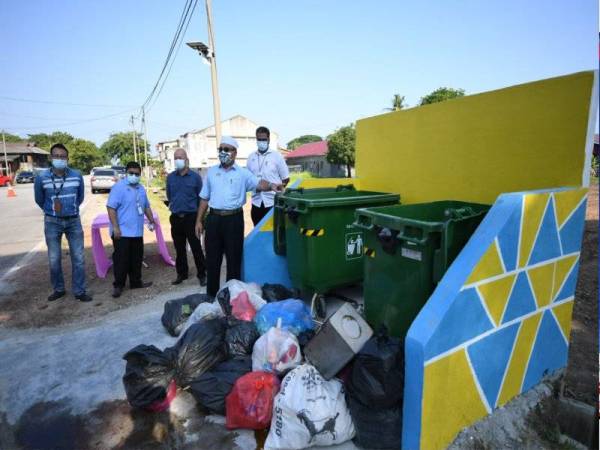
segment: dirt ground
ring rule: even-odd
[[[187,252],[191,277],[179,286],[172,286],[171,282],[176,278],[175,268],[164,263],[159,253],[154,234],[145,230],[144,241],[144,266],[142,270],[143,281],[152,281],[154,285],[145,289],[133,290],[125,289],[121,297],[117,299],[111,297],[113,276],[111,268],[105,279],[97,276],[92,256],[91,241],[91,223],[97,214],[106,212],[105,206],[108,194],[90,195],[90,202],[82,216],[82,221],[85,237],[85,257],[88,291],[95,299],[89,304],[79,302],[70,294],[60,300],[50,303],[45,299],[52,291],[50,284],[46,249],[36,254],[27,266],[14,273],[7,281],[8,289],[0,295],[0,326],[22,328],[53,327],[72,322],[81,322],[92,321],[113,311],[146,301],[160,293],[175,291],[180,287],[198,286],[199,291],[205,292],[205,288],[201,288],[195,275],[196,271],[191,252]],[[175,258],[175,252],[172,242],[167,208],[158,199],[160,195],[152,197],[152,207],[159,215],[164,237],[172,257]],[[63,270],[68,293],[71,285],[71,267],[66,239],[63,239]],[[108,257],[112,253],[112,244],[107,229],[102,229],[101,233]],[[248,201],[244,209],[246,235],[250,232],[253,226],[250,216],[250,206]]]

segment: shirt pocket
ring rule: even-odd
[[[240,197],[242,189],[242,180],[239,178],[231,178],[229,181],[229,196],[230,200],[238,200]]]

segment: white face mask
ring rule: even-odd
[[[174,160],[175,168],[179,171],[180,171],[184,169],[186,165],[186,161],[183,159],[176,159]]]
[[[269,145],[268,141],[257,141],[257,143],[258,151],[262,153],[266,152],[268,149]]]

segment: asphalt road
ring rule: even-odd
[[[43,221],[43,213],[35,203],[32,184],[19,184],[14,187],[17,197],[7,198],[7,187],[0,188],[0,278],[14,266],[22,257],[28,253],[44,240]],[[84,179],[86,186],[86,196],[90,194],[88,175]]]

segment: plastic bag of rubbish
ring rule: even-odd
[[[346,392],[346,398],[348,406],[354,425],[356,433],[353,442],[357,445],[363,448],[376,449],[400,449],[401,445],[402,423],[402,405],[392,408],[378,409],[363,405],[356,399]]]
[[[211,302],[213,303],[208,302],[200,303],[193,312],[191,316],[187,320],[180,333],[180,336],[184,334],[187,329],[193,325],[202,321],[225,317],[225,315],[219,303],[215,301]]]
[[[214,414],[225,415],[225,400],[227,396],[231,391],[236,380],[252,370],[251,358],[249,356],[233,358],[220,363],[191,382],[190,387],[191,392],[201,409],[206,412]]]
[[[227,358],[227,351],[225,343],[225,324],[223,319],[214,319],[199,322],[193,325],[183,334],[175,345],[165,350],[176,353],[176,374],[175,378],[179,386],[183,388],[187,387],[191,382],[205,372],[209,370],[216,364]]]
[[[259,311],[267,302],[261,297],[261,289],[255,283],[244,283],[238,280],[229,280],[219,291],[217,294],[217,299],[227,317],[232,314],[232,303],[240,294],[244,293],[247,295],[247,299],[253,307],[255,311]]]
[[[138,345],[126,353],[122,359],[127,360],[125,374],[122,378],[127,398],[131,406],[153,410],[160,404],[166,400],[170,391],[170,385],[175,376],[175,362],[171,353],[162,351],[154,346]]]
[[[336,379],[326,381],[312,365],[304,364],[288,373],[282,381],[282,389],[275,398],[274,413],[270,430],[265,445],[265,449],[302,449],[314,446],[326,446],[340,444],[353,438],[355,433],[354,426],[344,396],[344,390],[340,381]]]
[[[168,300],[164,306],[164,312],[160,320],[171,336],[178,336],[184,327],[187,320],[192,314],[199,304],[207,302],[211,303],[215,300],[211,296],[204,294],[192,294],[180,299],[176,299]]]
[[[243,428],[260,430],[268,428],[272,418],[274,398],[278,391],[281,383],[275,374],[258,371],[254,371],[244,375],[237,380],[232,390],[226,399],[226,428],[231,429]]]
[[[266,304],[263,308],[258,311],[254,319],[258,329],[261,334],[265,333],[271,328],[276,326],[278,320],[281,320],[281,328],[288,330],[297,336],[301,333],[308,330],[312,330],[314,327],[309,307],[300,300],[296,299],[285,300]]]
[[[231,296],[231,298],[235,298],[240,292],[244,291],[248,292],[249,296],[255,296],[261,298],[262,293],[262,289],[258,284],[254,283],[247,283],[234,279],[233,279],[228,281],[223,285],[221,289],[229,289]]]
[[[256,341],[260,336],[254,323],[255,322],[240,320],[230,317],[227,320],[227,328],[225,334],[225,340],[227,347],[228,353],[230,357],[251,355]]]
[[[400,339],[389,337],[385,327],[381,327],[375,335],[371,337],[355,357],[352,366],[351,373],[347,381],[346,386],[348,393],[363,404],[373,408],[384,408],[397,407],[402,402],[404,383],[404,370],[403,347]]]
[[[284,286],[280,284],[273,284],[265,283],[262,288],[262,298],[269,303],[293,298],[297,298],[301,295],[297,289],[290,290]]]
[[[252,355],[253,371],[262,371],[273,372],[280,375],[297,366],[301,363],[302,359],[300,348],[296,337],[289,331],[279,328],[273,327],[265,334],[260,337],[254,345]]]
[[[242,291],[238,296],[230,301],[232,310],[232,316],[240,320],[252,321],[256,314],[256,311],[254,307],[250,302],[248,293],[246,291]]]

